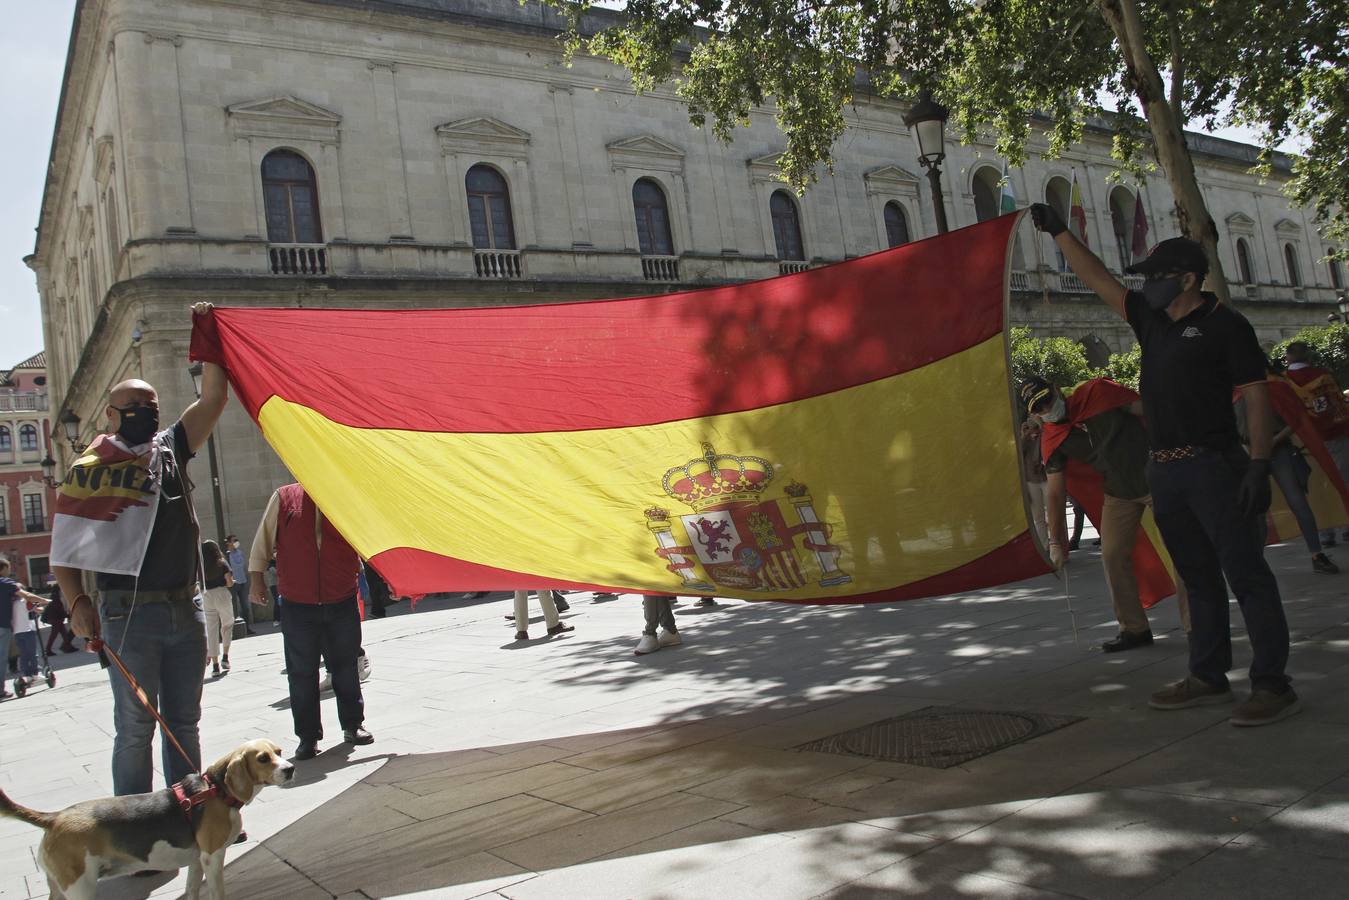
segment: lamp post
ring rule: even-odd
[[[904,118],[904,122],[912,131],[917,146],[920,164],[927,170],[935,211],[938,234],[948,233],[948,228],[940,177],[940,165],[945,156],[944,141],[944,127],[950,112],[933,99],[930,91],[925,90],[920,93],[918,101]]]
[[[223,513],[217,455],[213,432],[208,438],[208,452],[217,540],[223,541],[227,533]],[[195,395],[199,400],[201,396],[201,381],[203,370],[203,365],[199,362],[189,366],[188,371],[192,379]]]
[[[1349,294],[1342,294],[1337,300],[1336,307],[1338,312],[1327,314],[1327,321],[1334,323],[1339,322],[1349,324]]]
[[[43,474],[43,481],[49,488],[56,489],[61,483],[56,480],[55,475],[57,464],[49,451],[40,464]]]
[[[72,411],[67,409],[60,417],[60,422],[65,436],[73,452],[78,453],[82,451],[86,445],[80,441],[80,418]]]

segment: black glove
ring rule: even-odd
[[[1244,477],[1238,489],[1237,498],[1238,509],[1243,516],[1263,515],[1268,510],[1271,500],[1271,494],[1269,482],[1269,461],[1265,459],[1251,459]]]
[[[1039,230],[1045,232],[1054,237],[1067,230],[1067,226],[1055,209],[1045,203],[1035,203],[1030,206],[1031,216],[1035,227]]]

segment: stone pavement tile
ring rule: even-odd
[[[444,862],[430,859],[411,862],[403,871],[391,871],[381,866],[373,866],[369,876],[362,880],[359,897],[375,897],[424,898],[428,900],[460,900],[494,894],[516,884],[534,879],[536,874],[505,861],[489,853],[481,852]]]
[[[335,798],[310,809],[300,821],[301,827],[284,828],[265,839],[265,846],[284,859],[303,850],[314,835],[323,835],[324,850],[348,849],[358,851],[370,834],[390,831],[418,820],[395,810],[390,804],[410,796],[389,785],[374,786],[359,782],[353,784]]]
[[[869,774],[864,766],[815,783],[796,787],[789,791],[791,795],[830,804],[849,796],[890,782],[891,778],[879,775]]]
[[[1310,794],[1297,803],[1277,813],[1234,840],[1230,847],[1249,847],[1254,849],[1283,851],[1349,863],[1349,777],[1344,777]],[[1349,877],[1349,865],[1345,865],[1345,874]]]
[[[636,898],[704,900],[709,897],[734,897],[738,899],[791,900],[818,896],[928,849],[933,844],[930,839],[856,823],[793,831],[788,840],[681,878],[677,875],[660,883],[650,883],[630,895]]]
[[[394,760],[366,781],[373,783],[393,784],[409,794],[421,795],[432,794],[458,786],[467,785],[552,762],[569,755],[566,750],[546,744],[533,744],[515,752],[497,753],[475,750]],[[575,766],[578,775],[588,771]]]
[[[419,795],[404,793],[402,797],[390,800],[387,804],[394,810],[420,820],[430,819],[452,812],[522,793],[577,777],[591,771],[557,762],[549,762],[479,780],[457,783],[449,778],[445,779],[445,787],[435,792]]]
[[[335,894],[360,889],[362,884],[394,878],[435,863],[443,864],[531,836],[546,833],[566,825],[592,818],[591,814],[523,794],[396,828],[366,831],[361,825],[365,813],[359,800],[340,797],[330,805],[342,808],[352,824],[341,830],[341,840],[334,840],[338,832],[332,828],[313,828],[303,819],[282,835],[293,849],[281,855],[290,863]]]
[[[928,704],[924,699],[899,698],[891,694],[877,694],[838,701],[738,733],[727,741],[775,749],[785,749],[878,721],[907,713]]]
[[[731,822],[764,832],[790,832],[794,830],[835,825],[857,821],[864,815],[856,810],[830,805],[806,797],[784,795],[746,806],[721,816],[721,820]],[[877,821],[869,824],[881,824]]]
[[[1343,859],[1328,859],[1314,854],[1247,847],[1227,846],[1209,855],[1137,896],[1141,900],[1213,900],[1217,898],[1328,898],[1346,896],[1346,867]]]
[[[737,768],[736,760],[718,754],[702,753],[690,755],[705,745],[590,773],[568,781],[535,790],[531,795],[593,813],[602,814],[639,804],[716,779]]]
[[[791,838],[774,834],[761,834],[752,829],[719,819],[699,823],[622,849],[590,861],[547,872],[499,891],[510,900],[601,900],[630,897],[652,886],[712,869],[740,857],[788,842]]]
[[[931,850],[920,860],[921,864],[979,874],[1079,897],[1120,898],[1135,895],[1194,863],[1273,813],[1275,809],[1262,805],[1187,796],[1170,796],[1144,791],[1106,791],[1066,795],[1045,799]]]
[[[225,869],[226,891],[230,896],[258,900],[328,900],[330,894],[290,866],[266,847],[259,846],[239,857],[229,861]]]
[[[562,758],[568,765],[577,766],[593,770],[601,770],[625,763],[634,762],[685,747],[695,745],[733,733],[733,726],[714,721],[686,723],[666,730],[652,732],[630,740],[604,746]]]
[[[710,754],[721,751],[725,761],[713,759],[716,768],[729,773],[689,788],[691,792],[704,796],[745,804],[761,801],[806,788],[817,783],[865,766],[868,760],[858,757],[813,752],[741,747],[713,742],[694,749],[706,749]]]
[[[921,855],[895,864],[819,896],[831,900],[893,900],[898,897],[959,898],[963,897],[1002,900],[1063,900],[1065,894],[1042,890],[988,876],[924,865]]]
[[[1312,711],[1306,711],[1285,721],[1261,728],[1234,728],[1224,722],[1100,776],[1088,783],[1094,788],[1144,788],[1154,791],[1286,806],[1297,801],[1312,790],[1349,771],[1349,758],[1342,749],[1349,745],[1349,726],[1323,721]],[[1197,710],[1183,710],[1164,713],[1169,716],[1184,716]],[[1290,754],[1289,747],[1298,747],[1296,754]]]
[[[631,808],[567,824],[548,832],[537,834],[523,840],[491,848],[491,853],[508,861],[537,872],[573,865],[694,824],[716,818],[736,808],[734,804],[681,793],[673,793]]]

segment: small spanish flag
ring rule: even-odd
[[[1019,580],[1049,571],[1030,531],[1018,455],[1005,330],[1010,241],[1018,216],[1006,216],[960,231],[843,263],[764,281],[642,298],[509,307],[397,310],[217,308],[193,333],[193,357],[220,363],[271,446],[350,543],[404,596],[440,591],[571,587],[821,603],[855,603],[939,595]]]

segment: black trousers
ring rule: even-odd
[[[361,625],[355,596],[337,603],[315,605],[282,600],[285,612],[282,622],[283,640],[295,734],[303,741],[317,741],[323,737],[319,697],[319,669],[321,657],[327,661],[337,702],[339,719],[343,731],[359,728],[364,722],[363,699],[358,676],[357,659],[361,642]]]
[[[1232,587],[1245,621],[1254,656],[1249,672],[1251,686],[1282,692],[1290,682],[1285,673],[1289,652],[1289,633],[1276,578],[1264,558],[1264,516],[1240,516],[1236,504],[1237,491],[1250,461],[1239,446],[1225,452],[1205,451],[1194,457],[1173,462],[1148,464],[1147,474],[1156,522],[1177,569],[1188,589],[1192,628],[1189,641],[1191,674],[1210,684],[1224,687],[1233,662],[1227,584]]]

